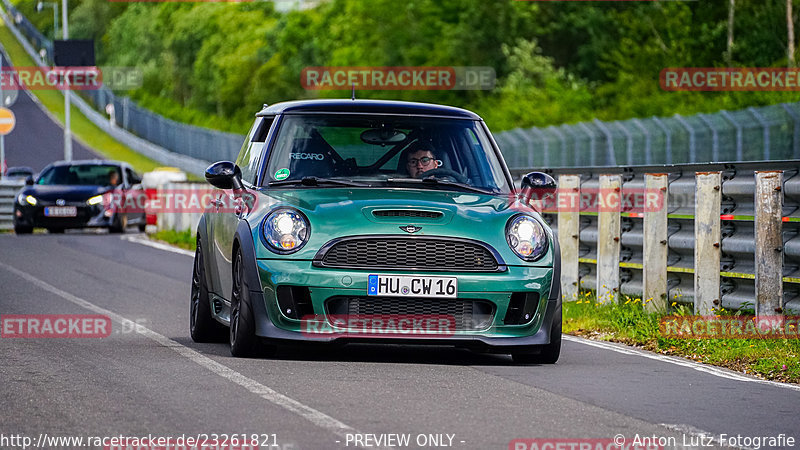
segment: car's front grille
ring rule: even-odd
[[[325,246],[315,260],[315,265],[323,267],[345,268],[382,269],[447,271],[499,271],[501,267],[494,255],[487,247],[478,243],[460,239],[424,237],[411,238],[393,237],[381,237],[379,238],[353,238],[336,241]]]
[[[347,316],[363,317],[376,316],[385,317],[389,316],[406,317],[433,318],[445,316],[452,319],[453,331],[468,331],[483,330],[489,327],[493,320],[495,311],[494,304],[486,300],[480,299],[438,299],[391,297],[343,296],[336,296],[328,299],[326,303],[327,313],[336,317]]]
[[[435,211],[417,210],[376,210],[372,212],[375,217],[386,218],[415,218],[434,219],[438,219],[442,217],[443,213]]]

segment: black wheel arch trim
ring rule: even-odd
[[[211,248],[210,241],[208,237],[208,231],[205,218],[203,214],[198,222],[197,231],[197,238],[203,243],[201,247],[203,262],[203,267],[206,275],[213,273],[210,266],[211,256],[209,252]],[[215,293],[215,287],[207,278],[206,282],[210,293]]]
[[[252,231],[249,224],[246,220],[240,220],[234,238],[234,245],[238,247],[242,254],[242,263],[244,267],[244,274],[246,286],[250,293],[251,305],[253,312],[256,331],[256,336],[262,336],[269,335],[275,327],[269,317],[266,307],[263,290],[258,270],[255,248],[253,241]]]

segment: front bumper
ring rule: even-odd
[[[73,217],[49,217],[45,215],[45,207],[56,206],[40,204],[33,206],[15,204],[14,219],[15,226],[24,227],[63,228],[108,227],[114,223],[115,214],[106,214],[105,208],[101,205],[95,205],[91,206],[84,203],[76,204],[68,204],[65,206],[76,206],[77,215]]]
[[[262,290],[250,290],[251,298],[255,312],[256,334],[269,340],[336,343],[365,342],[379,342],[462,346],[481,351],[509,352],[516,348],[549,344],[552,319],[561,307],[558,283],[553,284],[554,268],[540,267],[509,266],[506,271],[493,273],[398,272],[394,271],[327,269],[313,267],[311,261],[261,260],[256,262]],[[452,276],[458,277],[458,298],[450,301],[479,300],[494,307],[487,326],[482,326],[478,329],[452,329],[444,333],[431,332],[406,334],[402,333],[379,335],[361,333],[364,329],[349,329],[334,322],[337,315],[330,308],[329,300],[344,297],[357,297],[367,302],[376,297],[366,297],[368,274]],[[290,317],[279,307],[278,288],[282,286],[307,287],[316,321],[326,321],[325,330],[335,333],[320,333],[314,331],[320,329],[304,315],[305,320]],[[526,298],[535,300],[531,319],[521,324],[506,324],[514,293],[518,295],[535,294]],[[414,298],[402,298],[397,301],[410,303],[412,311]],[[419,314],[426,314],[421,308]]]

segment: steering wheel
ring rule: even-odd
[[[416,176],[416,178],[423,179],[431,176],[457,182],[459,183],[466,184],[468,181],[466,177],[456,171],[444,168],[436,168],[421,173]]]

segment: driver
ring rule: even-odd
[[[435,157],[433,151],[426,149],[420,149],[408,154],[407,165],[407,169],[410,177],[417,178],[420,174],[437,168],[440,166],[440,162]]]
[[[111,170],[108,175],[109,179],[109,185],[113,187],[116,187],[119,183],[119,175],[116,170]]]

